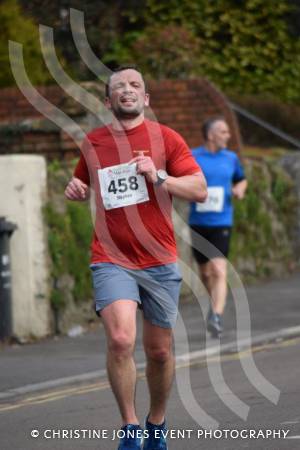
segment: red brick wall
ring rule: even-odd
[[[224,115],[230,126],[232,134],[232,139],[230,145],[234,150],[239,151],[241,146],[241,139],[235,115],[228,106],[225,97],[208,82],[202,79],[194,80],[173,80],[151,81],[147,83],[150,94],[151,108],[158,121],[173,128],[183,136],[191,147],[199,145],[203,142],[201,134],[201,125],[204,120],[214,115]],[[79,154],[77,146],[64,132],[39,130],[29,131],[17,129],[13,130],[11,126],[3,128],[4,124],[18,124],[27,119],[34,119],[43,118],[41,114],[35,110],[19,90],[14,88],[8,88],[0,90],[0,154],[9,153],[26,153],[45,154],[49,159],[58,158],[70,158]],[[51,103],[67,112],[66,107],[68,97],[59,86],[41,87],[38,91]],[[84,108],[80,107],[82,113],[85,113]]]
[[[234,150],[239,151],[241,147],[241,139],[236,117],[229,107],[225,97],[210,83],[203,79],[195,79],[193,80],[172,80],[154,81],[148,83],[150,95],[150,99],[151,107],[154,111],[159,122],[163,123],[173,128],[183,136],[191,147],[195,147],[203,142],[201,131],[202,123],[211,116],[223,115],[229,123],[232,134],[230,146]]]
[[[38,118],[42,116],[28,101],[18,88],[5,88],[0,90],[0,124],[3,122],[15,122],[29,118]],[[38,89],[39,93],[48,100],[55,105],[58,106],[66,94],[64,92],[60,87],[56,86],[39,87]]]

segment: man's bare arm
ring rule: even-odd
[[[245,195],[245,194],[248,184],[246,179],[244,179],[237,183],[232,187],[232,192],[235,198],[236,197],[238,199],[243,199]]]
[[[175,177],[169,176],[166,180],[162,185],[163,188],[167,189],[169,193],[177,197],[184,199],[188,201],[201,202],[205,202],[207,195],[207,188],[206,181],[201,171],[195,174],[179,177]]]
[[[167,189],[170,194],[188,201],[203,202],[207,199],[207,188],[206,181],[202,172],[199,172],[192,175],[177,177],[168,176],[167,178],[161,186],[161,188]],[[149,182],[155,184],[157,180],[157,169],[155,166],[151,157],[141,155],[134,158],[128,163],[137,163],[137,173],[144,175]]]

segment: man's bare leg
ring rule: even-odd
[[[226,303],[227,293],[227,260],[224,258],[214,258],[206,263],[200,265],[200,275],[203,282],[208,292],[210,299],[212,311],[215,313],[222,315],[224,311]]]
[[[150,396],[150,411],[148,421],[154,424],[160,424],[164,421],[167,403],[171,388],[174,376],[174,358],[172,346],[172,329],[167,329],[153,325],[148,321],[144,319],[144,347],[147,360],[147,366],[146,373]]]
[[[133,357],[136,335],[136,316],[137,302],[130,300],[118,300],[109,305],[102,310],[101,314],[107,338],[107,369],[110,382],[112,389],[118,404],[123,422],[123,425],[130,424],[139,424],[136,414],[135,406],[136,372],[135,363]]]

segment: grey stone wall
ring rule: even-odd
[[[296,213],[296,221],[294,235],[295,253],[300,261],[300,152],[296,152],[285,155],[280,161],[280,164],[286,171],[290,175],[294,182],[294,187],[296,195],[299,201]]]

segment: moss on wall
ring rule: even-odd
[[[68,164],[55,161],[48,166],[49,201],[45,207],[44,211],[48,229],[48,243],[51,262],[52,289],[51,302],[54,309],[62,309],[66,307],[71,294],[72,298],[79,303],[91,298],[91,280],[89,270],[89,247],[91,238],[92,230],[91,216],[88,203],[82,202],[69,202],[64,199],[64,190],[66,185],[72,174],[73,163]]]
[[[290,269],[295,257],[293,249],[292,234],[296,216],[297,200],[293,188],[293,182],[289,175],[281,168],[275,160],[248,160],[244,161],[249,185],[247,195],[243,201],[234,201],[235,211],[235,224],[231,244],[230,259],[241,273],[243,275],[250,275],[257,278],[264,276],[276,275]]]

